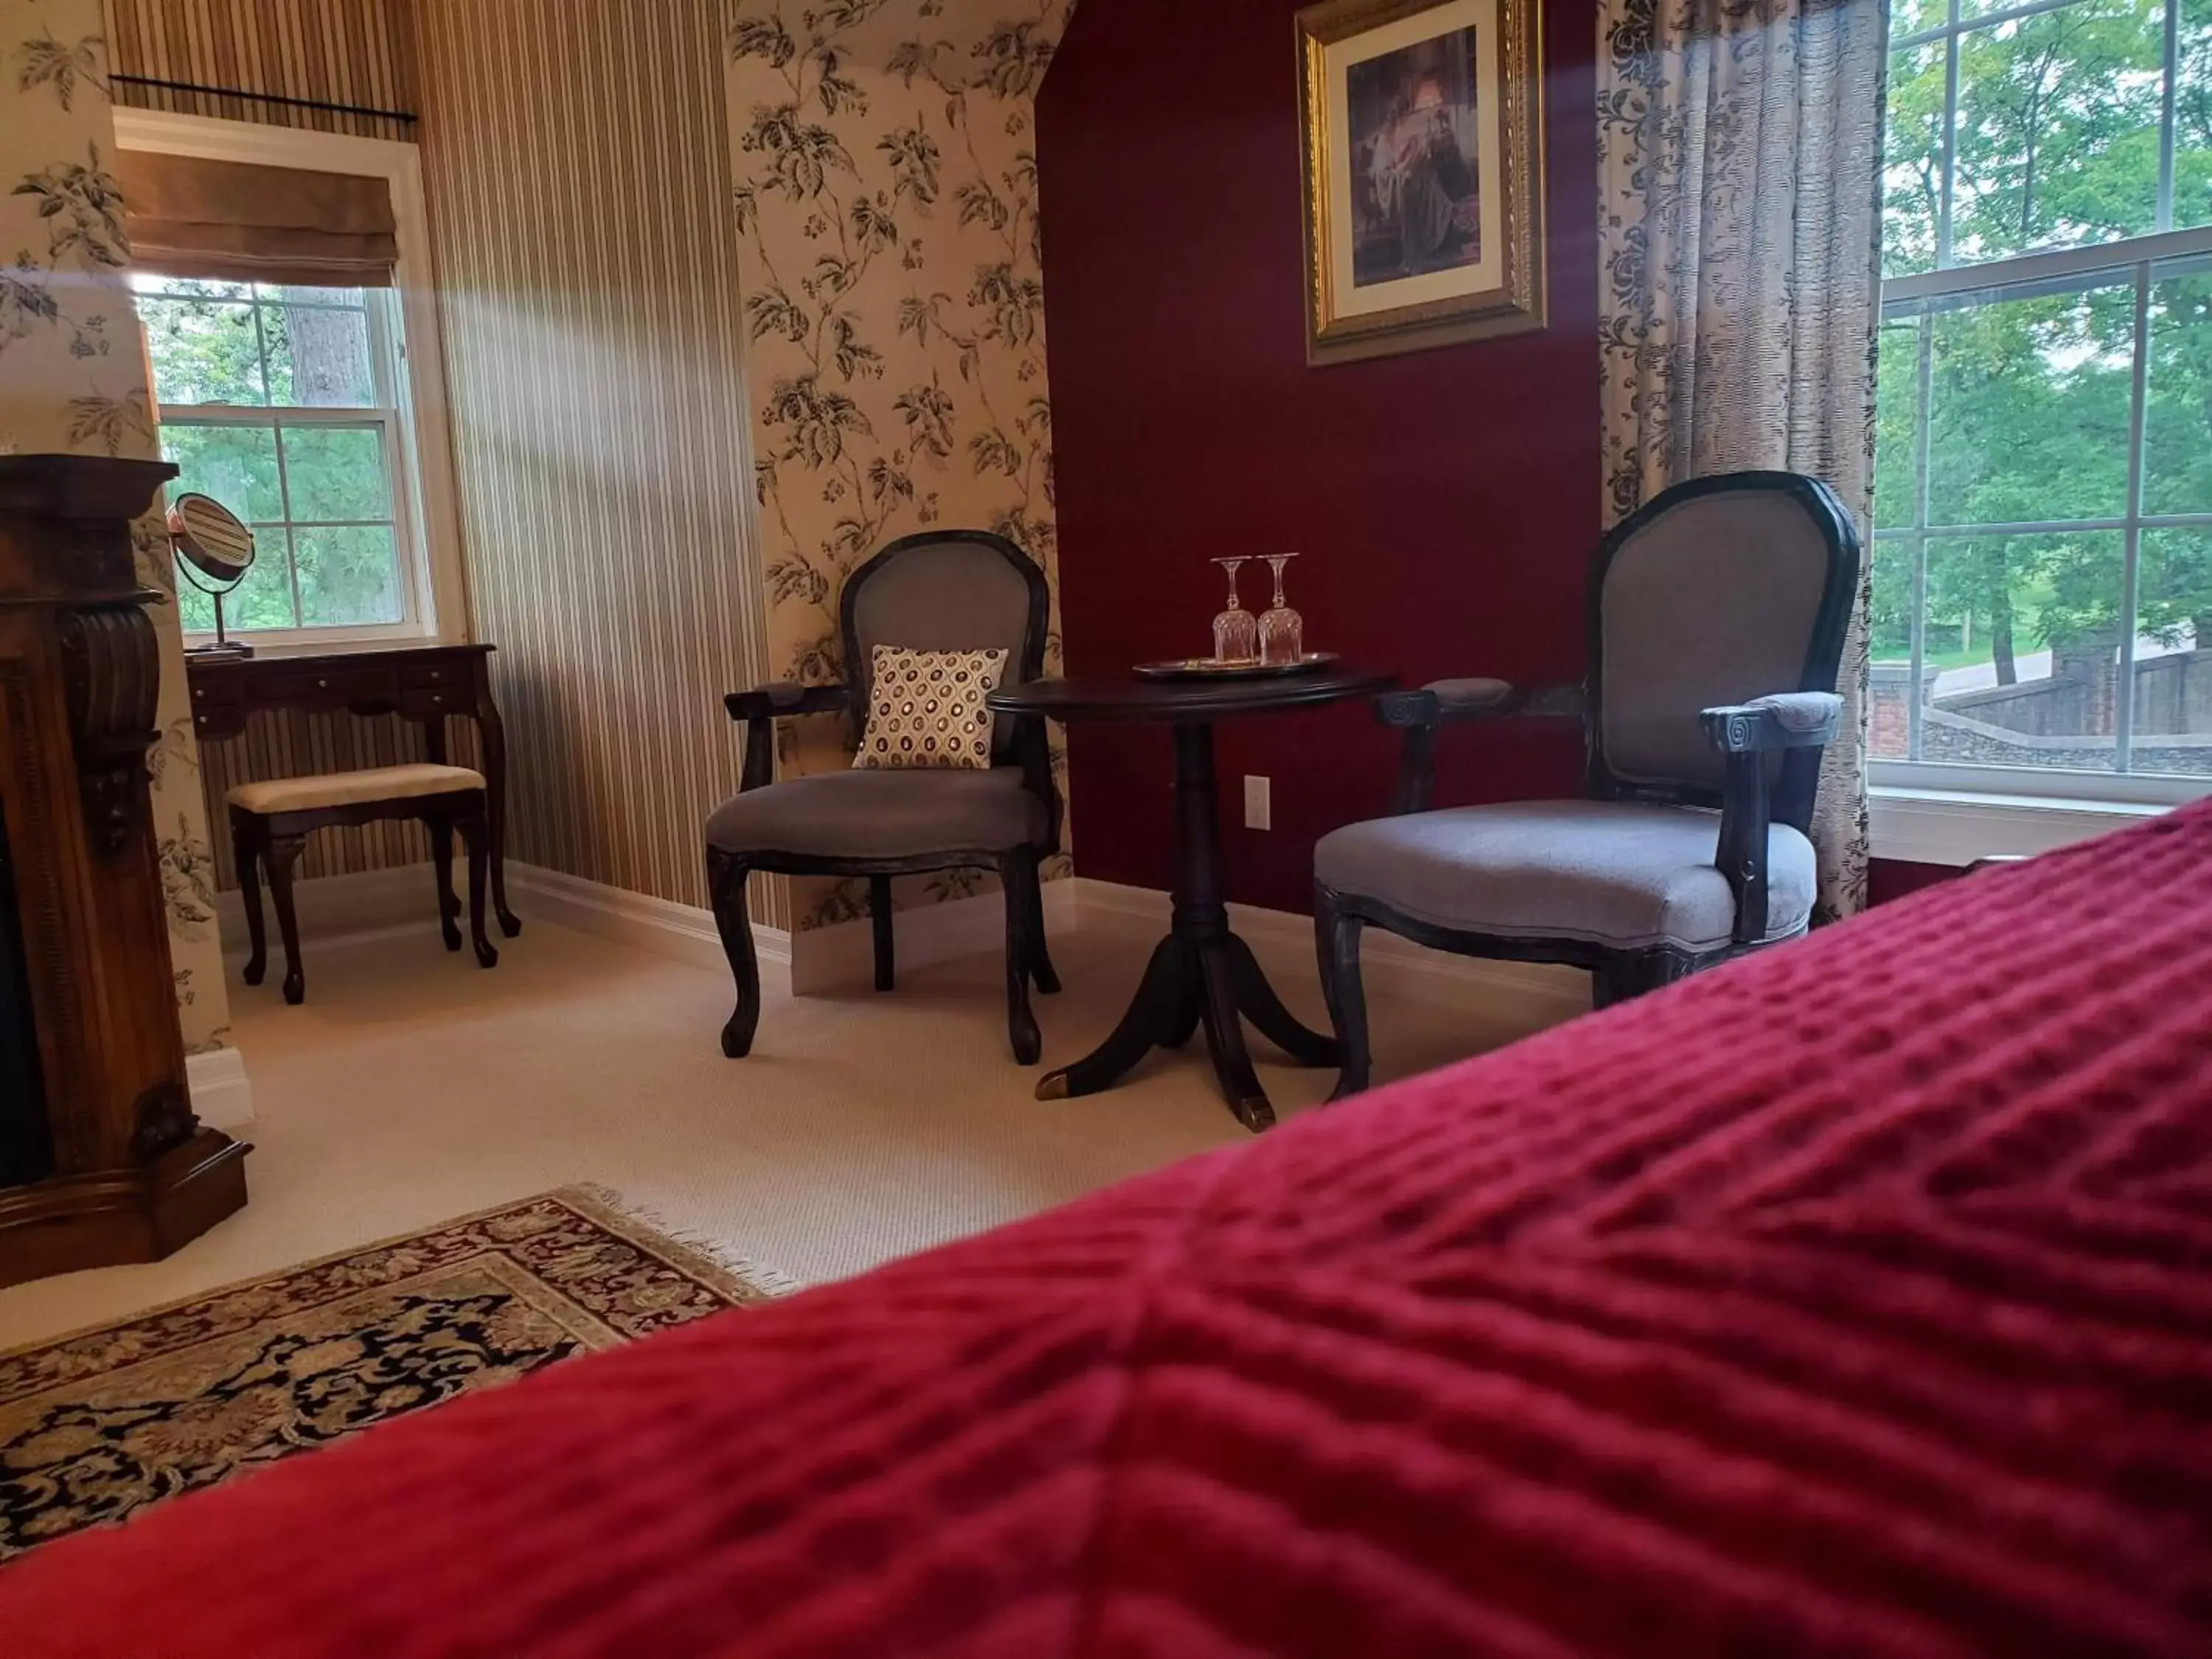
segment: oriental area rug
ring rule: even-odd
[[[769,1273],[732,1268],[629,1216],[595,1189],[566,1188],[0,1356],[0,1561],[79,1528],[118,1522],[156,1503],[458,1396],[514,1381],[548,1364],[767,1298],[787,1285]]]

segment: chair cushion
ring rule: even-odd
[[[1044,805],[1024,787],[1021,769],[1006,766],[981,771],[960,769],[850,770],[797,777],[732,798],[707,820],[708,845],[732,854],[780,853],[861,859],[906,857],[940,852],[979,850],[996,852],[1047,842],[1048,825]]]
[[[1361,823],[1328,835],[1316,848],[1318,882],[1340,893],[1375,899],[1417,921],[1441,927],[1520,938],[1566,938],[1621,949],[1673,945],[1702,951],[1725,945],[1733,934],[1735,908],[1732,890],[1714,862],[1720,819],[1717,811],[1625,802],[1563,800],[1507,804],[1431,811]],[[1791,827],[1776,825],[1769,841],[1769,939],[1790,937],[1808,925],[1815,888],[1815,858],[1807,837]]]
[[[228,803],[252,813],[265,815],[407,799],[485,788],[484,776],[470,769],[422,763],[250,782],[233,787],[227,795]]]

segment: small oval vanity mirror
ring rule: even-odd
[[[245,579],[256,560],[256,543],[252,530],[221,502],[205,495],[190,492],[178,496],[167,511],[166,523],[172,546],[194,586],[215,601],[216,642],[191,648],[189,654],[207,658],[241,659],[252,655],[252,647],[226,639],[223,601]]]

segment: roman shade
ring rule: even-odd
[[[398,253],[388,184],[380,178],[256,165],[141,151],[122,151],[117,161],[136,269],[174,276],[332,287],[388,287]]]

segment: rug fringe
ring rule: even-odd
[[[688,1251],[725,1273],[743,1280],[770,1297],[788,1296],[807,1288],[805,1283],[770,1265],[736,1251],[717,1236],[672,1224],[656,1207],[634,1200],[615,1188],[599,1182],[581,1182],[564,1188],[557,1196],[580,1196],[615,1216],[627,1219]]]

